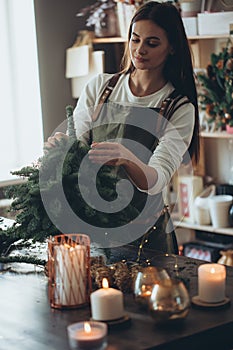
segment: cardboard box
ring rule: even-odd
[[[196,36],[198,34],[197,29],[197,17],[184,17],[182,18],[185,30],[187,36]]]
[[[226,11],[226,12],[204,13],[199,13],[197,18],[198,22],[198,34],[201,35],[208,35],[229,34],[230,32],[230,26],[233,22],[233,11]]]

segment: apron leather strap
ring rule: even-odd
[[[178,105],[177,102],[183,98],[183,96],[179,95],[177,95],[176,91],[174,91],[163,101],[162,102],[161,107],[159,113],[163,116],[168,120],[169,120],[174,111],[180,107],[180,106],[189,102],[188,98],[182,103]],[[93,113],[92,117],[92,121],[95,122],[98,118],[100,112],[103,106],[103,105],[108,99],[119,79],[121,74],[117,73],[112,76],[104,90],[100,96],[98,104]]]
[[[104,103],[106,102],[113,90],[113,89],[117,83],[118,80],[120,76],[120,73],[117,73],[113,75],[113,76],[109,81],[106,87],[101,95],[97,106],[93,113],[92,117],[92,121],[95,122],[97,119],[102,108]]]

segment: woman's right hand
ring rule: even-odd
[[[62,138],[68,139],[69,136],[61,132],[57,132],[52,136],[50,136],[47,140],[47,142],[44,142],[44,150],[45,152],[50,149],[56,147],[57,143],[58,142],[62,139],[64,139]]]

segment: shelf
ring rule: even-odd
[[[105,38],[95,38],[91,41],[95,44],[106,43],[106,44],[115,43],[122,43],[126,42],[126,38],[120,37],[107,37]]]
[[[203,35],[189,36],[188,39],[191,40],[199,40],[214,39],[222,39],[227,38],[225,39],[229,38],[229,34],[218,34],[214,35]]]
[[[10,186],[18,185],[23,183],[27,181],[27,179],[17,178],[11,178],[13,179],[4,180],[0,180],[0,188],[2,188]]]
[[[233,236],[233,227],[225,228],[214,228],[213,226],[209,225],[202,225],[194,224],[182,221],[176,220],[173,221],[175,227],[185,228],[194,230],[203,231],[220,234],[225,235]]]
[[[233,139],[233,134],[230,134],[225,131],[216,132],[218,131],[214,132],[201,132],[200,136],[204,138],[210,138],[227,139]]]
[[[119,43],[123,43],[127,41],[127,38],[121,37],[105,37],[101,38],[95,38],[91,41],[95,44],[104,44]],[[209,39],[228,38],[229,36],[229,34],[222,34],[220,35],[204,35],[200,36],[196,35],[197,36],[191,36],[187,38],[190,40],[196,40]]]

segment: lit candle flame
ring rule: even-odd
[[[70,248],[70,245],[66,243],[64,243],[64,247],[68,249]]]
[[[107,289],[108,287],[109,289],[109,284],[107,278],[103,278],[102,283],[102,287]]]
[[[91,327],[89,323],[88,322],[84,322],[84,329],[85,333],[89,333],[87,334],[91,333]]]
[[[214,274],[215,272],[215,268],[212,267],[210,270],[210,273]]]

